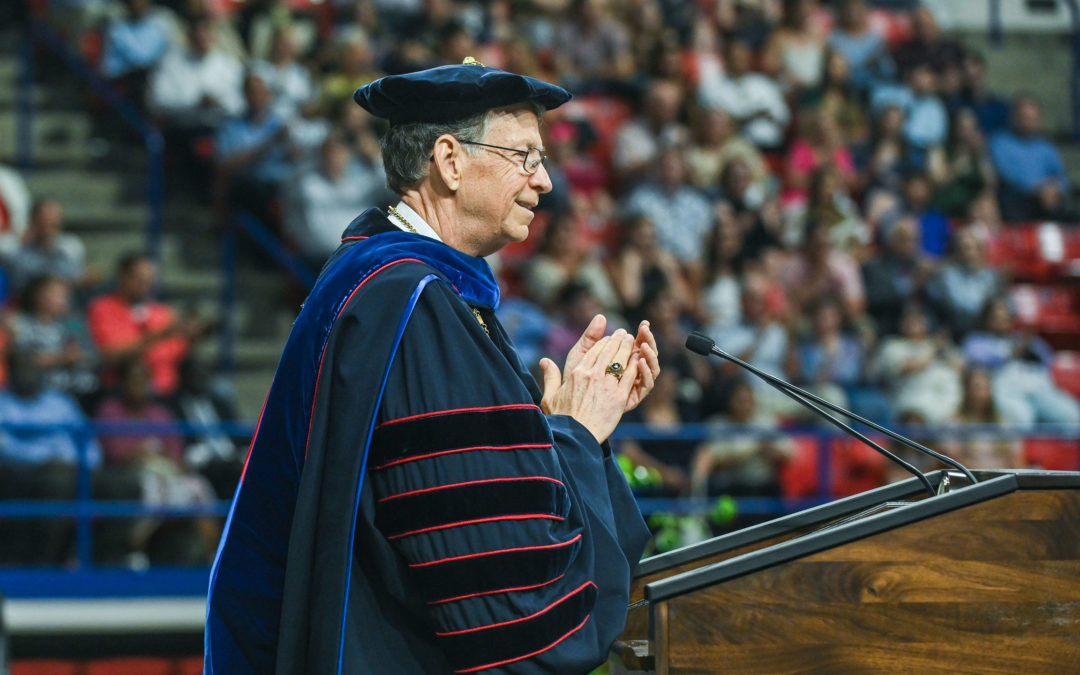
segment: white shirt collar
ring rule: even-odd
[[[438,234],[425,220],[403,201],[399,201],[395,208],[398,213],[415,229],[417,233],[442,242]],[[392,217],[389,220],[397,227],[405,231],[409,231],[396,219]]]

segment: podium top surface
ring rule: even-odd
[[[768,547],[652,582],[645,586],[645,595],[649,602],[659,601],[791,560],[1020,490],[1080,489],[1080,472],[1057,472],[1038,470],[1011,470],[1007,471],[975,471],[979,483],[955,489],[950,492],[909,502],[897,502],[905,498],[925,494],[922,484],[915,478],[833,502],[644,561],[639,566],[635,576],[641,576],[725,550],[817,525],[820,529],[799,535]],[[889,504],[892,508],[861,517],[851,516]],[[947,472],[936,471],[927,475],[938,486]]]

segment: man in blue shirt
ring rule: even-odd
[[[1068,186],[1062,161],[1055,147],[1041,135],[1041,117],[1038,103],[1030,95],[1017,98],[1013,106],[1011,130],[998,132],[991,138],[990,151],[992,159],[1001,179],[999,197],[1002,213],[1006,221],[1022,221],[1040,219],[1071,220],[1066,198]]]

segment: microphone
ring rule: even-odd
[[[815,403],[868,426],[919,452],[930,456],[961,471],[973,484],[978,482],[971,471],[955,460],[832,403],[755,367],[717,347],[714,341],[706,336],[693,331],[687,338],[686,347],[696,353],[707,356],[711,354],[737,364],[753,373],[781,392],[817,413],[832,423],[906,469],[920,479],[931,495],[935,497],[935,491],[926,476],[912,465],[869,439],[840,420],[821,409]]]

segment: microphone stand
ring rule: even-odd
[[[703,355],[713,354],[736,364],[750,371],[781,392],[817,413],[832,423],[903,467],[917,477],[927,489],[931,496],[936,496],[935,491],[926,476],[909,463],[875,443],[837,418],[829,414],[813,403],[817,403],[831,410],[870,427],[884,434],[910,448],[933,457],[961,471],[973,484],[978,482],[972,473],[957,461],[862,417],[755,367],[717,347],[714,341],[699,333],[694,332],[687,337],[686,346],[690,350]]]

